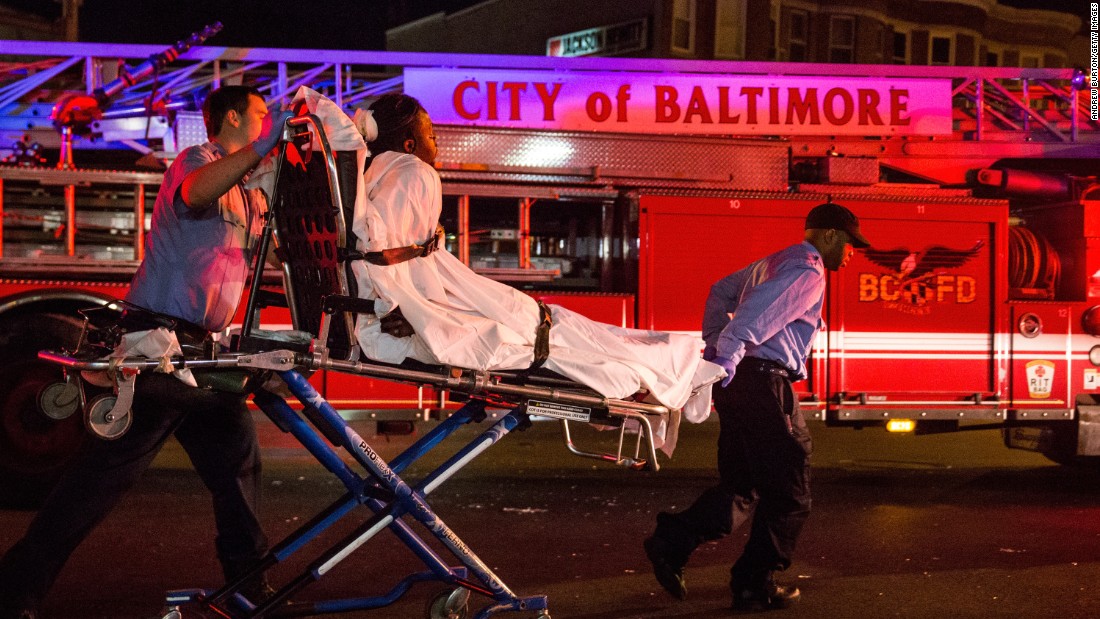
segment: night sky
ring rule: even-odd
[[[473,4],[479,0],[96,0],[84,0],[80,12],[80,40],[90,42],[170,44],[216,21],[222,22],[225,28],[209,44],[233,47],[271,47],[363,50],[385,48],[385,29],[440,11],[452,12]],[[0,0],[1,4],[54,19],[61,15],[60,0]]]
[[[306,48],[362,50],[384,48],[384,32],[388,28],[441,10],[451,12],[476,3],[477,0],[104,0],[84,0],[80,13],[80,33],[82,41],[160,44],[170,44],[215,21],[221,21],[225,27],[210,43],[218,46]],[[1001,4],[1025,8],[1043,8],[1073,12],[1088,20],[1089,0],[1000,0]],[[60,15],[60,3],[47,0],[0,0],[0,4],[54,18]]]

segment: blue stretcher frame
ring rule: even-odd
[[[504,611],[538,611],[540,618],[549,618],[547,596],[541,595],[520,597],[513,593],[429,506],[425,497],[497,441],[528,420],[523,406],[517,406],[414,486],[404,481],[398,474],[466,424],[485,420],[485,401],[474,398],[387,464],[298,371],[289,370],[278,373],[301,404],[317,413],[313,420],[291,407],[284,398],[262,389],[253,396],[257,405],[281,429],[291,434],[329,471],[345,485],[347,493],[272,548],[253,570],[211,594],[198,589],[170,592],[166,599],[172,612],[185,619],[187,606],[248,618],[301,616],[374,609],[393,604],[417,582],[435,581],[485,596],[490,602],[474,616],[483,619]],[[427,566],[427,571],[412,574],[401,580],[386,595],[308,603],[286,604],[293,595],[322,576],[387,527]],[[278,590],[271,598],[255,606],[236,592],[253,577],[288,559],[360,505],[368,507],[374,514],[349,535],[324,552],[308,566],[305,572]],[[462,566],[449,566],[402,517],[406,516],[419,523],[461,562]],[[339,447],[350,454],[368,475],[359,475],[341,459],[324,436],[340,437]],[[325,430],[312,424],[327,425]]]

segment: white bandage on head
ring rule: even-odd
[[[373,117],[373,110],[356,109],[353,119],[353,123],[368,144],[373,141],[378,137],[378,127],[376,122]]]

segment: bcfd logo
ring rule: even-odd
[[[979,240],[972,248],[959,250],[935,245],[920,252],[902,248],[887,250],[864,249],[863,253],[872,263],[892,271],[885,274],[859,273],[859,302],[882,301],[885,307],[906,313],[922,315],[930,313],[932,303],[953,302],[963,304],[972,302],[977,298],[976,279],[970,276],[947,274],[945,270],[961,267],[978,253],[984,242]]]
[[[1029,395],[1029,397],[1037,399],[1044,399],[1050,397],[1055,373],[1055,366],[1053,362],[1046,360],[1033,360],[1026,364],[1026,373]]]

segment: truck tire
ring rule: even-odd
[[[37,506],[45,498],[85,436],[80,411],[63,420],[53,420],[39,410],[38,395],[47,384],[64,379],[60,367],[36,359],[38,350],[74,350],[79,337],[82,323],[74,317],[57,314],[28,314],[11,317],[0,317],[0,502],[6,507],[28,508]]]

